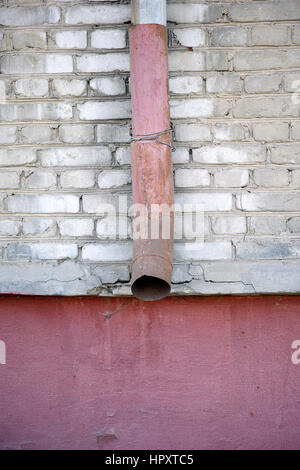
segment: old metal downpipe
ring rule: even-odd
[[[169,99],[168,70],[168,53],[166,19],[166,0],[132,0],[132,24],[130,28],[131,86],[132,106],[132,141],[131,145],[133,200],[134,204],[142,204],[148,211],[143,223],[148,226],[147,237],[138,238],[133,240],[133,253],[131,286],[133,295],[141,300],[157,300],[167,296],[171,290],[174,226],[173,204],[174,200]],[[170,230],[167,237],[162,232],[163,220],[170,223]],[[159,236],[154,237],[151,228],[156,221],[160,226]],[[141,216],[141,212],[135,212],[135,218]]]

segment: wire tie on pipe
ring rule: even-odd
[[[141,135],[133,135],[132,132],[132,127],[131,129],[131,133],[132,139],[131,137],[131,142],[138,141],[136,142],[143,141],[154,141],[163,145],[165,145],[169,147],[173,151],[177,150],[175,149],[177,148],[173,145],[174,133],[174,128],[171,126],[170,128],[156,133]],[[159,137],[165,134],[170,134],[171,140],[171,145],[168,143],[160,140]]]

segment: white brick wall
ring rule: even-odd
[[[2,0],[0,4],[0,180],[0,272],[1,276],[0,291],[55,295],[129,295],[130,262],[131,258],[130,221],[124,208],[119,205],[118,196],[127,196],[128,208],[131,204],[130,137],[130,73],[128,31],[130,16],[130,2],[90,0],[25,0]],[[175,130],[174,172],[175,202],[182,204],[203,204],[205,211],[205,245],[189,251],[183,239],[175,242],[173,289],[174,294],[300,293],[300,24],[300,0],[239,0],[169,0],[168,4],[171,117]],[[120,223],[115,225],[114,212],[122,212]],[[111,239],[116,230],[120,239]]]

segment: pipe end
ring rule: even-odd
[[[132,285],[131,289],[134,296],[140,300],[149,301],[159,300],[166,297],[170,294],[171,288],[170,284],[164,280],[160,278],[152,276],[143,275],[135,280]]]

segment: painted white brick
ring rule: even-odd
[[[9,150],[7,149],[0,149],[0,166],[5,167],[10,167],[31,164],[36,162],[36,154],[35,150],[31,149],[22,148],[16,149],[18,148]]]
[[[126,47],[126,30],[108,29],[99,29],[91,33],[91,47],[97,49],[121,49]]]
[[[57,260],[70,258],[72,259],[77,257],[78,253],[78,248],[76,244],[48,243],[38,243],[36,244],[9,244],[7,248],[7,256],[9,259],[28,258],[26,259]]]
[[[87,89],[87,85],[85,80],[74,79],[70,80],[62,79],[57,79],[53,80],[53,87],[54,93],[58,95],[59,96],[81,96],[86,94]]]
[[[241,94],[243,86],[243,82],[239,74],[231,73],[226,73],[224,74],[211,75],[207,77],[206,86],[208,93],[233,94]]]
[[[279,235],[282,233],[286,232],[286,223],[284,217],[276,216],[268,216],[264,215],[264,216],[251,217],[250,222],[250,229],[253,233],[261,235]]]
[[[14,50],[19,50],[25,48],[36,48],[41,49],[46,48],[47,42],[46,32],[40,31],[36,31],[33,30],[29,31],[17,31],[12,34],[12,42]]]
[[[277,164],[299,164],[300,162],[300,144],[294,144],[288,145],[280,144],[282,145],[272,146],[270,150],[270,154],[271,162]]]
[[[77,67],[79,72],[129,72],[130,68],[129,54],[124,52],[114,52],[116,53],[89,54],[83,55],[77,58]]]
[[[130,5],[85,5],[76,5],[67,9],[66,14],[66,24],[105,24],[122,23],[129,22],[131,17],[131,12]]]
[[[176,192],[175,195],[175,203],[180,205],[183,209],[185,205],[191,206],[195,209],[197,205],[202,205],[205,211],[228,211],[232,209],[232,193],[208,193],[200,192],[186,193]]]
[[[29,97],[40,97],[47,96],[49,92],[48,79],[20,79],[15,82],[15,89],[17,94],[22,96]]]
[[[53,24],[57,23],[60,19],[60,9],[55,6],[25,6],[27,7],[5,8],[0,8],[0,24],[7,26],[26,26],[47,24]]]
[[[100,142],[110,143],[113,142],[122,142],[126,143],[131,141],[130,132],[130,124],[101,124],[97,126],[97,141]]]
[[[274,121],[270,122],[253,123],[253,136],[255,140],[268,142],[277,141],[284,141],[289,140],[289,123],[280,121]]]
[[[207,125],[196,123],[187,123],[183,124],[176,124],[176,141],[184,141],[188,142],[193,141],[211,141],[211,133],[209,125]]]
[[[99,174],[98,181],[99,188],[104,189],[115,188],[130,184],[131,182],[131,171],[129,170],[104,170]]]
[[[283,187],[289,185],[289,178],[288,171],[284,169],[264,168],[266,169],[255,169],[253,172],[253,176],[254,182],[257,186],[266,187]]]
[[[215,173],[214,178],[215,186],[220,187],[246,187],[249,183],[249,175],[248,170],[244,169],[236,168],[230,168],[228,169],[224,169],[220,170]]]
[[[95,186],[95,174],[93,170],[75,170],[71,171],[66,171],[61,173],[60,177],[60,181],[61,187],[65,189],[80,188],[91,188]]]
[[[275,92],[279,91],[280,85],[282,80],[281,75],[277,74],[262,75],[257,74],[251,75],[246,77],[244,82],[245,84],[245,91],[249,93],[258,93]]]
[[[193,187],[210,186],[210,175],[207,170],[197,169],[179,169],[175,171],[175,187]]]
[[[212,229],[214,233],[218,235],[235,234],[247,233],[247,228],[246,217],[240,216],[229,216],[225,217],[219,216],[221,217],[212,217]]]
[[[167,8],[167,14],[169,22],[182,23],[208,23],[213,22],[222,18],[222,7],[218,5],[191,4],[179,3],[174,4],[169,4]]]
[[[197,28],[187,28],[185,29],[175,29],[174,28],[173,33],[178,42],[182,45],[188,47],[196,47],[203,46],[205,43],[205,32],[203,29]]]
[[[131,114],[131,103],[129,99],[125,101],[108,101],[102,102],[90,101],[85,103],[81,105],[77,105],[78,110],[79,114],[81,120],[96,120],[117,119],[121,119],[130,118]]]
[[[15,143],[17,139],[17,128],[14,126],[0,126],[0,144],[8,144]]]
[[[284,45],[288,44],[289,40],[289,25],[255,25],[252,29],[252,38],[251,43],[254,45]]]
[[[237,200],[237,208],[246,211],[272,211],[276,212],[281,211],[298,211],[300,206],[300,193],[284,192],[260,192],[252,193],[248,192],[239,194]]]
[[[177,147],[175,151],[173,152],[172,153],[172,159],[174,164],[188,163],[189,161],[189,153],[188,149],[181,147]]]
[[[36,143],[40,144],[47,143],[52,141],[52,131],[51,127],[47,126],[33,125],[29,125],[21,128],[21,138],[23,143],[27,144],[32,143]]]
[[[59,139],[64,143],[83,143],[81,144],[92,143],[94,140],[94,127],[91,125],[73,125],[63,125],[59,127]]]
[[[192,99],[172,99],[170,105],[171,118],[200,118],[198,117],[224,116],[228,114],[230,110],[231,104],[229,100],[212,99],[200,98],[194,98]]]
[[[125,80],[121,77],[102,77],[104,78],[99,78],[91,80],[90,84],[91,88],[95,93],[95,95],[112,96],[120,95],[124,95],[126,91]]]
[[[44,120],[67,120],[72,118],[72,104],[62,103],[44,102],[42,103],[34,103],[2,104],[0,108],[0,119],[4,121],[21,121]]]
[[[114,261],[112,262],[121,261],[130,261],[132,258],[132,243],[124,241],[120,243],[111,243],[87,244],[83,246],[82,253],[82,257],[84,261],[107,262]]]
[[[130,147],[118,147],[116,151],[116,164],[121,166],[124,165],[130,165],[131,163],[131,151]]]
[[[216,164],[227,163],[238,163],[242,164],[253,163],[263,163],[266,159],[266,150],[265,146],[258,144],[223,144],[225,145],[205,146],[193,150],[193,161],[200,163]]]
[[[20,177],[19,173],[11,171],[1,171],[0,174],[0,189],[11,189],[18,188],[20,181]]]
[[[203,243],[196,248],[198,249],[193,249],[194,247],[193,241],[189,243],[175,243],[174,248],[174,258],[176,261],[191,260],[209,260],[228,259],[232,259],[232,247],[230,242],[209,242]]]
[[[8,74],[41,74],[46,73],[46,74],[69,73],[73,71],[73,61],[71,55],[59,54],[33,54],[20,55],[6,55],[1,57],[0,66],[1,73]]]
[[[221,26],[213,28],[211,32],[211,46],[245,46],[247,43],[247,31],[244,27],[230,26]]]
[[[57,47],[65,49],[83,49],[87,47],[87,31],[60,31],[53,34],[53,39]]]
[[[194,76],[181,76],[179,77],[171,77],[169,81],[170,92],[174,94],[197,94],[202,93],[203,89],[203,81],[202,77]]]
[[[181,72],[193,71],[218,70],[223,71],[229,70],[229,62],[227,54],[225,51],[217,51],[211,50],[206,52],[200,51],[169,51],[169,71],[183,71]]]
[[[111,151],[106,147],[64,147],[62,148],[56,148],[41,150],[38,151],[38,155],[42,166],[49,167],[56,166],[60,167],[67,166],[92,166],[96,165],[103,166],[107,166],[111,164]]]
[[[31,189],[52,189],[56,187],[56,176],[55,172],[49,170],[41,169],[36,169],[38,170],[31,171],[25,174],[25,187]]]
[[[245,126],[241,124],[236,123],[232,123],[228,124],[221,123],[214,126],[214,136],[217,141],[235,141],[244,140],[245,138],[249,138],[249,129]]]
[[[93,235],[94,223],[92,219],[81,218],[68,218],[59,221],[58,223],[60,232],[63,237],[88,237]]]
[[[79,197],[75,195],[61,194],[50,195],[44,194],[35,195],[15,194],[6,198],[7,208],[8,212],[23,213],[75,213],[79,211]]]
[[[0,236],[14,236],[18,235],[20,228],[20,222],[16,220],[12,219],[0,219]]]
[[[56,222],[54,219],[44,218],[38,217],[40,218],[29,217],[23,218],[23,234],[28,237],[50,237],[55,236],[56,232]]]

